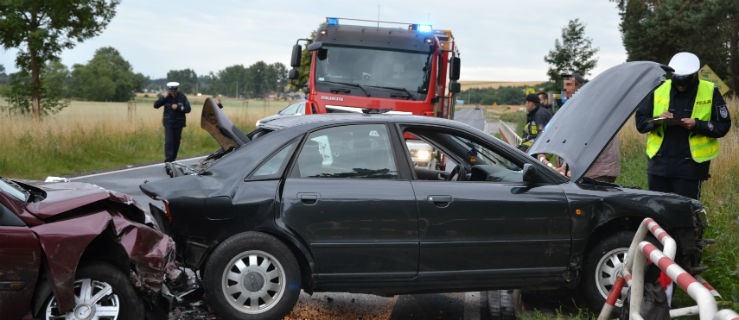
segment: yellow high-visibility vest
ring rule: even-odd
[[[695,133],[691,133],[689,137],[689,143],[692,159],[699,163],[713,159],[718,155],[719,149],[718,139]],[[700,80],[691,116],[691,118],[706,121],[710,121],[712,109],[712,101],[714,88],[714,84],[708,81]],[[667,80],[654,91],[653,112],[653,117],[658,117],[669,108],[671,80]],[[651,158],[657,153],[664,139],[664,126],[658,126],[648,134],[646,148],[647,155]]]

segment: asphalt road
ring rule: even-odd
[[[479,109],[461,109],[456,111],[455,110],[454,119],[458,121],[463,122],[483,131],[487,132],[487,124],[484,115],[483,110]]]
[[[480,320],[491,319],[488,309],[489,305],[486,292],[403,295],[391,297],[382,297],[373,295],[340,293],[316,293],[312,295],[302,293],[293,311],[286,319],[381,319],[385,320],[430,319]],[[108,189],[122,192],[130,195],[148,211],[149,203],[161,206],[160,202],[150,199],[141,192],[138,186],[146,181],[153,181],[170,178],[165,174],[163,164],[149,165],[70,178],[70,180],[96,184]],[[568,294],[525,294],[523,299],[529,310],[537,309],[551,312],[564,303],[567,304]],[[469,124],[486,132],[493,124],[486,123],[482,110],[463,109],[456,112],[455,119]],[[195,310],[187,317],[179,315],[171,315],[171,319],[191,319],[213,318],[213,316]],[[178,161],[184,164],[194,164],[202,158],[194,158]]]

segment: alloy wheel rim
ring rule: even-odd
[[[116,320],[121,312],[120,303],[118,295],[114,293],[111,284],[104,282],[86,278],[75,281],[74,286],[74,293],[75,307],[67,313],[63,315],[58,315],[58,306],[56,297],[52,297],[46,309],[45,315],[45,319],[103,320]]]
[[[231,259],[224,269],[222,274],[221,289],[226,299],[231,306],[240,312],[251,314],[262,313],[274,307],[281,300],[286,288],[286,278],[284,269],[280,262],[273,256],[263,251],[254,250],[244,252]]]
[[[628,248],[615,248],[603,255],[599,261],[598,261],[594,276],[598,290],[602,297],[606,299],[610,291],[614,285],[619,272],[623,266]],[[623,300],[619,298],[615,305],[619,307],[623,306]],[[621,293],[626,292],[623,289]],[[628,286],[624,285],[624,289]]]

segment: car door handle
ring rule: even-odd
[[[430,195],[426,197],[428,201],[433,203],[436,207],[442,208],[446,208],[447,207],[451,204],[453,200],[452,196],[446,195]]]
[[[298,197],[304,205],[314,205],[318,202],[319,196],[317,193],[300,193],[299,192]]]

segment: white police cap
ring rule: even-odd
[[[674,69],[674,75],[679,76],[689,75],[697,72],[700,68],[700,64],[699,59],[695,54],[688,52],[679,52],[672,57],[669,63],[669,66]]]
[[[175,88],[179,87],[180,83],[178,82],[169,82],[165,85],[169,88]]]

